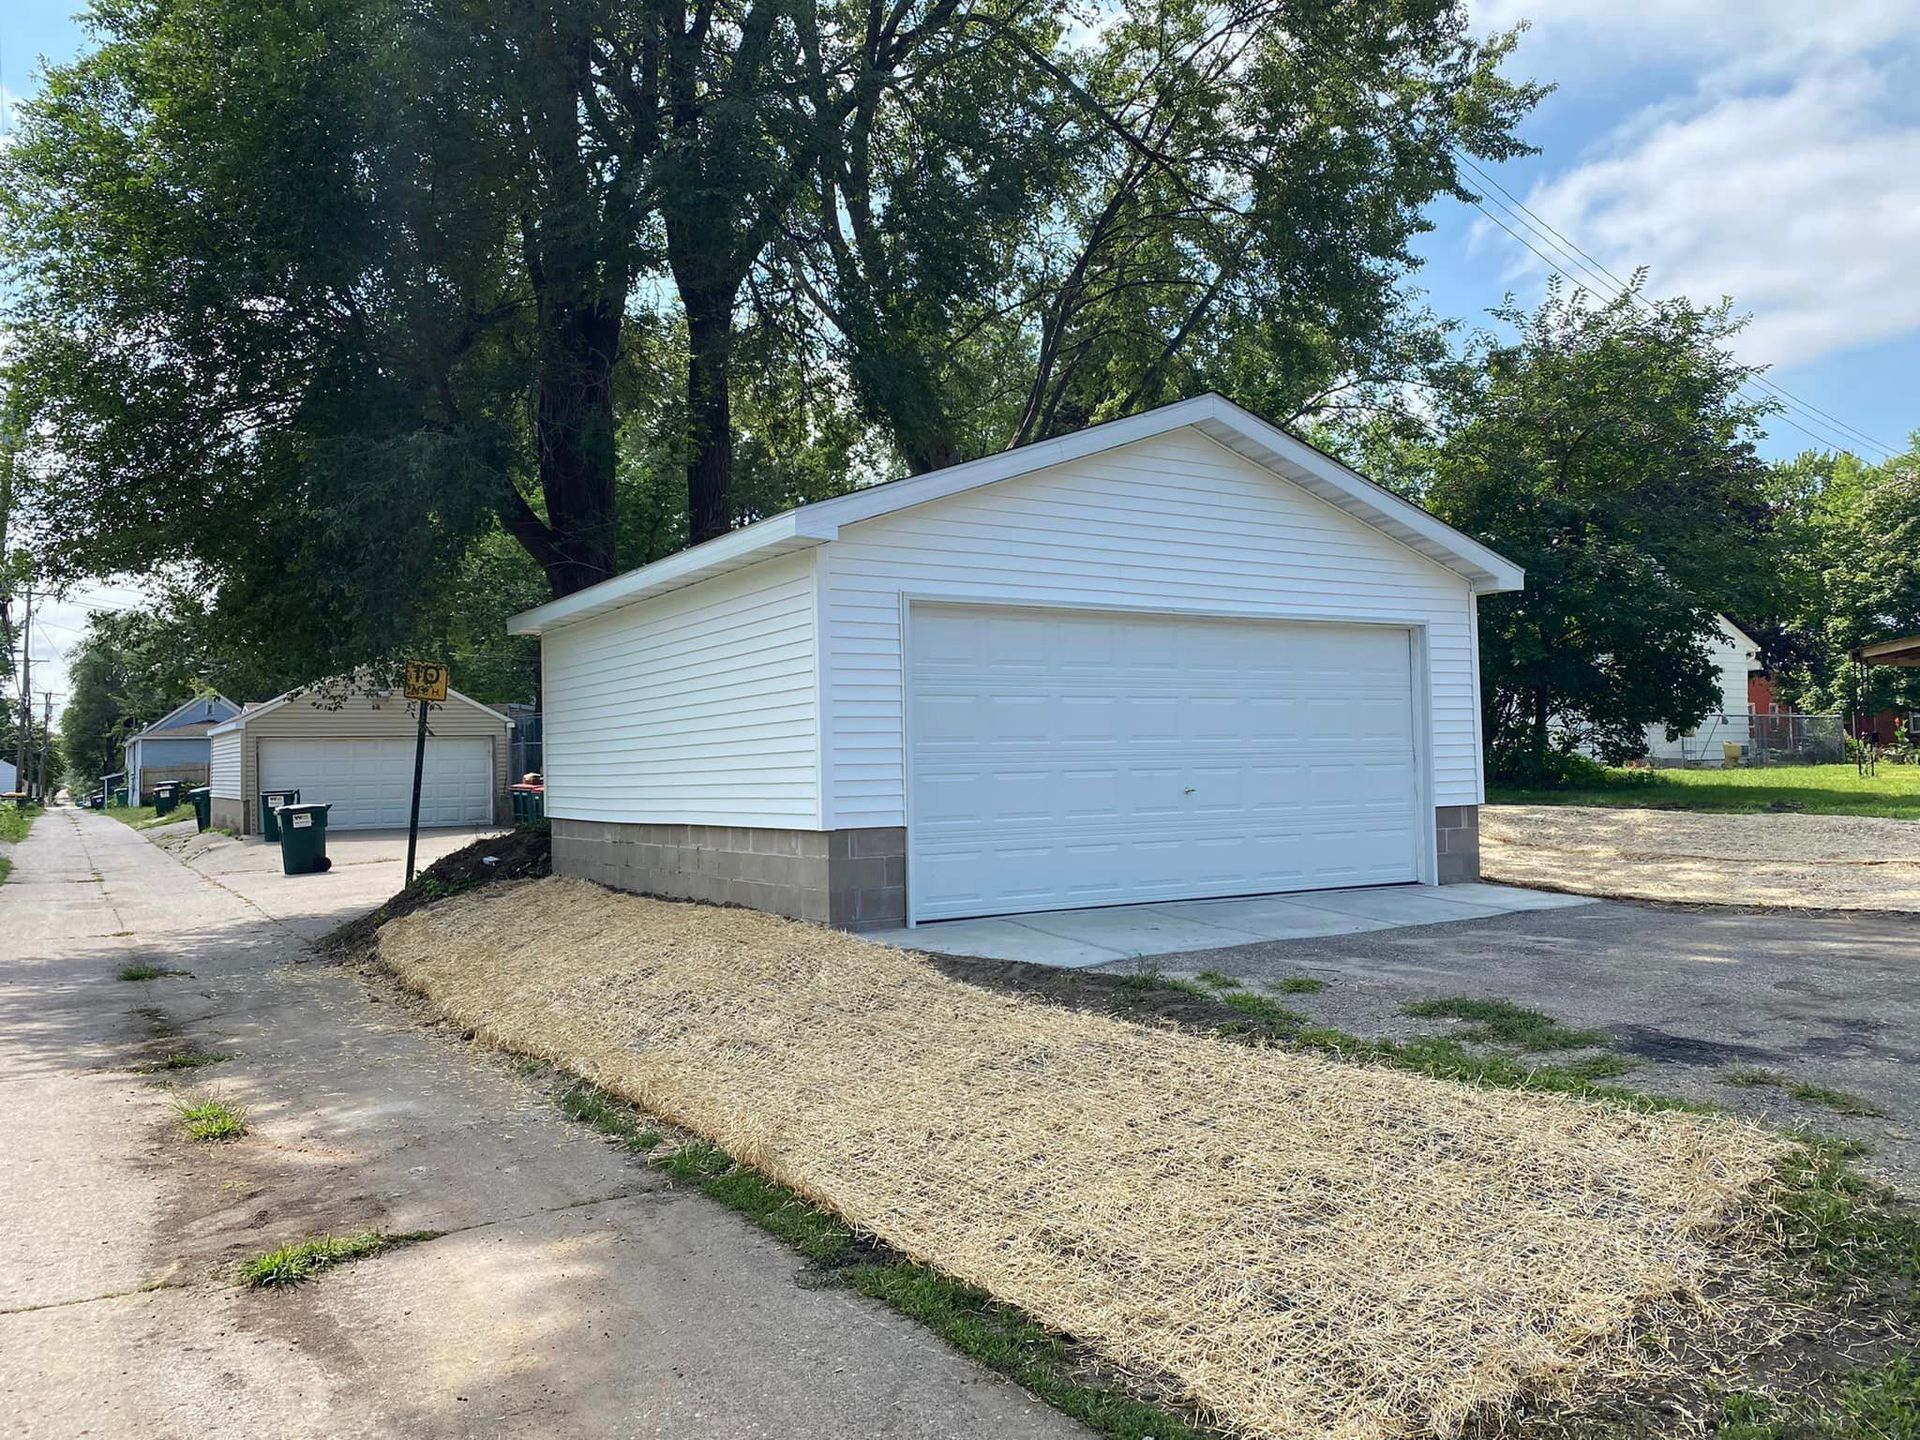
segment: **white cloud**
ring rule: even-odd
[[[1563,0],[1538,10],[1539,0],[1479,0],[1475,21],[1490,27],[1534,19],[1516,70],[1560,79],[1567,95],[1588,104],[1650,72],[1677,77],[1671,90],[1628,112],[1577,153],[1543,157],[1573,163],[1533,185],[1528,206],[1621,277],[1644,264],[1650,294],[1713,302],[1725,294],[1754,319],[1739,343],[1744,359],[1785,367],[1920,328],[1920,287],[1912,279],[1913,256],[1920,255],[1920,118],[1912,77],[1920,71],[1920,7],[1911,0],[1829,0],[1814,11],[1801,0],[1755,0],[1736,8],[1717,0]],[[1512,248],[1516,277],[1545,267],[1504,236],[1492,237]]]
[[[1697,66],[1709,82],[1785,73],[1802,66],[1869,53],[1920,36],[1920,8],[1910,0],[1823,0],[1817,7],[1800,0],[1618,0],[1473,0],[1472,12],[1477,27],[1503,30],[1525,21],[1530,28],[1522,50],[1536,61],[1550,61],[1557,76],[1618,75],[1631,62],[1667,62]]]
[[[1812,75],[1779,92],[1718,97],[1640,127],[1624,127],[1612,148],[1533,190],[1529,206],[1620,275],[1646,264],[1651,295],[1684,294],[1701,303],[1731,294],[1737,308],[1754,316],[1739,345],[1748,359],[1788,365],[1920,327],[1920,286],[1913,282],[1914,257],[1920,254],[1920,127],[1894,124],[1879,111],[1880,86],[1872,72],[1857,63]]]

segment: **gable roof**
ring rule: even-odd
[[[536,635],[783,554],[832,542],[844,526],[1035,472],[1189,426],[1467,580],[1479,594],[1518,590],[1525,580],[1522,568],[1408,501],[1366,479],[1332,457],[1217,394],[1208,394],[978,460],[873,486],[789,510],[515,616],[508,623],[509,633]]]
[[[284,707],[312,690],[312,686],[293,689],[267,702],[250,703],[229,719],[213,726],[206,732],[210,735],[226,734],[241,729],[253,720]],[[448,702],[457,701],[492,716],[505,724],[511,724],[510,717],[449,687]],[[350,687],[353,693],[365,693],[377,687],[357,685]]]
[[[193,697],[148,726],[128,737],[128,743],[166,731],[166,738],[188,738],[207,733],[208,728],[234,716],[240,712],[241,707],[223,695],[216,693],[210,696],[197,696]],[[176,725],[170,723],[187,712],[203,705],[208,709],[208,717]],[[224,713],[213,713],[224,709]]]

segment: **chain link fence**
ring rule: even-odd
[[[1731,763],[1752,767],[1844,763],[1848,758],[1846,730],[1841,716],[1775,712],[1760,714],[1744,711],[1724,711],[1708,714],[1694,731],[1670,741],[1658,732],[1649,736],[1649,757],[1654,766],[1716,767]]]

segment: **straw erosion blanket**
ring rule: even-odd
[[[1744,1271],[1741,1222],[1768,1181],[1780,1143],[1731,1120],[1465,1086],[1283,1049],[1259,1049],[1001,995],[948,979],[919,956],[760,913],[630,897],[570,878],[475,891],[382,927],[379,954],[400,979],[487,1040],[560,1063],[709,1140],[903,1252],[1015,1304],[1139,1376],[1174,1384],[1190,1402],[1243,1435],[1371,1437],[1456,1433],[1472,1412],[1645,1364],[1631,1337],[1649,1318],[1695,1318],[1715,1280]]]
[[[1676,902],[1797,908],[1920,911],[1920,825],[1908,820],[1811,814],[1713,814],[1630,808],[1500,805],[1481,810],[1482,871],[1486,879],[1594,895]]]

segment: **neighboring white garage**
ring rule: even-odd
[[[417,713],[396,691],[315,687],[248,709],[212,731],[211,796],[214,823],[248,834],[258,831],[258,796],[262,789],[299,789],[304,800],[330,803],[329,826],[333,829],[403,828],[408,824]],[[431,709],[422,786],[421,825],[429,827],[481,826],[495,823],[503,812],[508,776],[510,722],[501,713],[452,691],[447,702]]]
[[[635,890],[734,903],[855,927],[1134,902],[1476,878],[1481,776],[1475,598],[1521,585],[1518,567],[1294,438],[1214,395],[1045,443],[799,508],[517,617],[511,629],[543,636],[545,774],[556,870]]]

